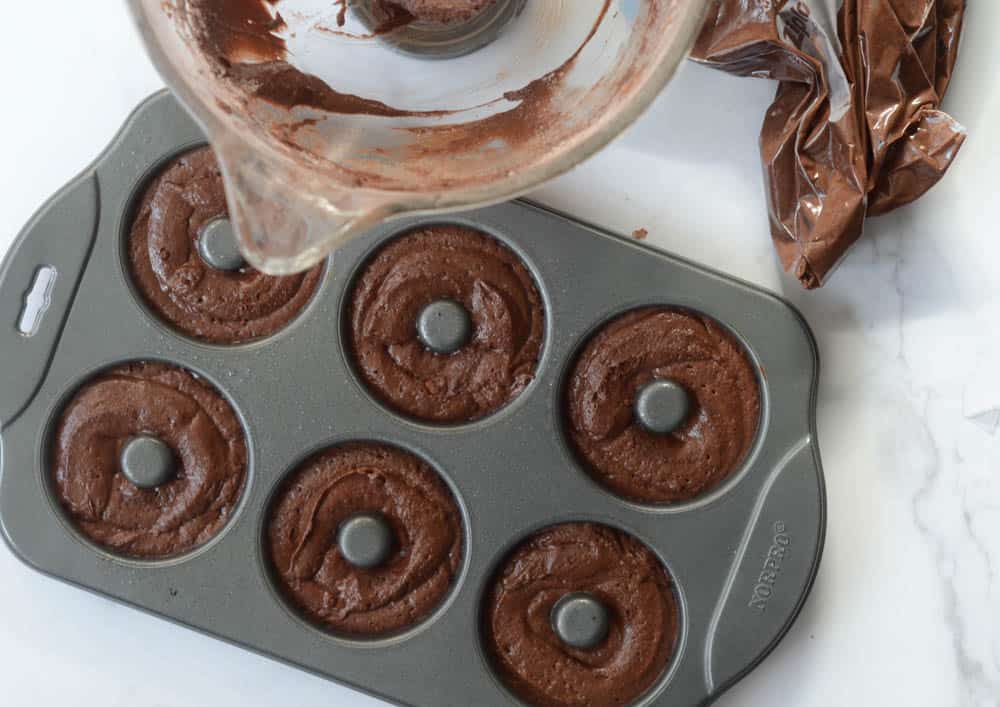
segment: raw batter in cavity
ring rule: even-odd
[[[233,273],[214,269],[202,260],[197,245],[202,228],[214,220],[229,217],[221,171],[211,148],[205,147],[183,155],[168,166],[152,183],[143,196],[131,230],[128,249],[132,274],[137,288],[152,309],[171,325],[187,335],[209,342],[233,344],[271,335],[289,323],[309,301],[321,278],[322,265],[305,273],[284,277],[268,276],[247,266]]]
[[[498,675],[517,696],[538,707],[619,707],[631,704],[655,683],[667,666],[674,649],[678,628],[678,610],[668,575],[653,553],[632,537],[620,531],[596,524],[577,523],[555,526],[528,539],[507,558],[487,599],[484,630],[486,646]],[[552,628],[550,618],[554,606],[564,595],[581,592],[592,595],[610,609],[611,625],[605,642],[590,650],[571,648],[562,642]]]
[[[754,443],[760,416],[760,393],[754,370],[742,346],[715,321],[689,312],[667,308],[646,308],[629,312],[606,326],[586,345],[571,374],[567,395],[570,437],[592,476],[615,492],[632,499],[656,504],[687,501],[715,487],[736,470]],[[669,379],[683,386],[693,407],[685,423],[673,432],[662,436],[646,431],[633,416],[634,401],[640,389],[655,379]]]
[[[209,540],[227,523],[238,503],[246,475],[247,451],[241,427],[231,407],[216,390],[183,369],[160,363],[134,363],[113,368],[84,385],[63,411],[53,442],[52,455],[54,490],[65,511],[83,534],[98,544],[125,555],[150,559],[179,555]],[[172,449],[179,465],[173,480],[155,489],[138,489],[121,472],[119,459],[124,446],[135,436],[154,436]]]
[[[415,625],[432,613],[445,598],[460,567],[463,543],[462,521],[456,502],[444,483],[424,461],[397,448],[375,443],[351,443],[318,454],[293,473],[273,504],[267,535],[272,564],[283,591],[306,616],[324,626],[346,635],[375,636],[396,632]],[[370,570],[353,566],[341,555],[336,539],[341,523],[360,513],[381,515],[391,526],[397,543],[389,559]]]
[[[496,411],[522,392],[533,378],[542,346],[544,319],[541,297],[528,270],[512,251],[490,237],[463,226],[443,225],[421,228],[402,237],[382,249],[360,274],[350,305],[350,342],[360,375],[377,394],[395,409],[423,420],[438,422],[459,422],[477,419]],[[423,307],[443,298],[462,304],[470,314],[475,329],[470,342],[453,354],[441,356],[426,349],[417,337],[416,321]]]

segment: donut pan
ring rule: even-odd
[[[525,202],[512,202],[443,218],[413,217],[383,225],[339,250],[311,303],[289,327],[267,339],[230,348],[200,344],[173,332],[147,311],[133,292],[123,258],[123,244],[136,194],[166,160],[205,141],[203,133],[171,96],[161,92],[144,103],[98,161],[50,201],[19,236],[0,270],[0,428],[0,519],[6,541],[19,558],[40,572],[402,705],[420,707],[519,705],[494,674],[481,644],[481,603],[496,567],[510,549],[537,529],[567,521],[593,521],[623,529],[645,543],[662,559],[674,582],[681,626],[673,659],[660,681],[637,704],[682,707],[709,703],[764,659],[796,619],[815,578],[825,534],[825,495],[815,430],[818,354],[806,323],[787,303],[752,286]],[[495,236],[513,248],[531,268],[545,303],[547,332],[536,379],[513,403],[485,420],[452,427],[422,425],[401,418],[373,399],[357,377],[341,343],[343,304],[354,274],[378,245],[418,224],[443,222],[469,225]],[[396,445],[427,459],[453,488],[466,523],[465,559],[449,598],[431,618],[406,634],[375,641],[345,640],[312,627],[283,604],[268,571],[263,548],[264,519],[272,493],[285,475],[311,451],[346,440],[378,440]],[[205,546],[181,558],[147,563],[115,557],[82,540],[57,508],[48,483],[47,454],[54,422],[69,394],[104,367],[131,360],[159,360],[182,366],[208,380],[228,398],[244,425],[249,453],[248,479],[241,504],[225,530]],[[741,469],[716,491],[689,504],[649,508],[625,501],[601,488],[581,470],[564,437],[562,407],[565,378],[575,353],[597,327],[629,308],[657,304],[693,309],[724,323],[744,343],[759,371],[763,408],[757,442]]]

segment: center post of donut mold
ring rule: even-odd
[[[156,437],[143,435],[134,437],[125,444],[121,453],[120,464],[123,475],[133,484],[142,489],[153,489],[168,483],[176,474],[176,458],[172,449],[165,443]]]
[[[432,302],[420,311],[416,324],[419,341],[429,350],[440,355],[452,354],[467,344],[473,333],[473,323],[467,309],[459,303],[452,300],[443,299]]]
[[[234,227],[230,219],[226,218],[220,218],[208,222],[200,231],[197,244],[199,255],[210,267],[226,272],[234,272],[243,269],[247,264],[240,250]]]
[[[552,609],[551,618],[553,629],[560,640],[569,646],[583,650],[590,650],[598,646],[606,640],[610,627],[610,614],[604,603],[589,593],[577,592],[568,594],[558,601]]]
[[[357,514],[345,521],[339,528],[337,534],[337,544],[342,555],[351,565],[363,569],[373,569],[384,564],[391,554],[395,545],[395,538],[391,527],[383,516],[373,513]]]
[[[635,415],[640,424],[650,433],[662,435],[668,434],[679,428],[690,413],[691,405],[688,393],[681,385],[671,380],[657,379],[642,387],[635,399]]]

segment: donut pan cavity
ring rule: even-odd
[[[594,521],[626,530],[652,549],[669,569],[680,605],[681,629],[673,661],[660,683],[638,704],[681,707],[709,703],[769,654],[797,616],[815,578],[825,534],[825,494],[815,432],[816,348],[807,326],[793,309],[772,294],[522,201],[498,205],[443,219],[408,218],[379,227],[338,251],[311,303],[286,329],[262,341],[230,347],[201,344],[173,332],[150,314],[132,290],[121,252],[134,197],[164,160],[205,142],[203,133],[172,98],[161,92],[140,107],[104,155],[43,208],[18,238],[0,270],[0,519],[5,539],[20,559],[44,573],[403,705],[418,707],[517,705],[492,673],[480,643],[481,602],[497,565],[511,548],[537,529],[567,521]],[[358,380],[341,341],[344,301],[359,266],[380,244],[416,225],[443,221],[471,226],[500,238],[523,258],[535,276],[546,306],[546,340],[535,381],[510,405],[484,420],[453,427],[416,424],[384,408]],[[102,368],[133,359],[171,362],[204,377],[231,402],[245,428],[250,463],[244,497],[229,525],[206,546],[175,560],[147,563],[116,558],[82,541],[62,518],[48,490],[47,452],[53,422],[70,392]],[[466,557],[449,598],[429,620],[402,635],[375,641],[345,640],[314,629],[288,611],[272,584],[261,541],[268,503],[277,485],[309,452],[347,440],[375,440],[410,450],[439,471],[455,493],[466,523]],[[653,304],[690,308],[721,321],[743,341],[759,369],[763,408],[757,443],[742,468],[723,487],[694,502],[675,507],[644,507],[610,495],[580,469],[562,431],[563,382],[576,350],[601,324],[630,308]]]

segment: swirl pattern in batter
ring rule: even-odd
[[[281,277],[266,275],[248,266],[235,271],[218,270],[209,266],[201,257],[197,244],[203,228],[211,222],[229,217],[221,173],[212,149],[204,146],[177,158],[151,183],[142,198],[131,228],[128,250],[133,279],[139,292],[153,311],[182,333],[210,343],[234,344],[268,336],[280,330],[294,318],[310,300],[322,276],[323,265],[304,273]]]
[[[357,280],[350,307],[350,338],[358,372],[371,389],[391,407],[420,420],[442,423],[472,421],[497,411],[520,394],[534,378],[544,334],[544,311],[540,294],[527,268],[511,250],[489,236],[459,225],[436,225],[415,230],[384,247],[367,265]],[[427,350],[419,340],[416,323],[422,309],[437,300],[452,300],[464,306],[472,320],[474,332],[467,344],[454,353],[445,356]]]
[[[51,455],[55,495],[71,520],[87,538],[106,548],[126,556],[147,559],[162,559],[184,553],[206,542],[222,529],[237,507],[246,478],[247,452],[243,431],[232,408],[216,390],[186,370],[160,363],[138,362],[115,367],[83,385],[63,411],[55,433]],[[121,472],[120,457],[124,445],[135,436],[154,436],[171,448],[178,462],[174,479],[154,489],[142,489],[132,484]]]
[[[505,560],[488,595],[484,617],[484,640],[495,670],[511,691],[526,702],[537,707],[618,707],[631,704],[653,686],[662,675],[674,651],[678,629],[678,608],[669,577],[653,552],[623,531],[592,523],[571,523],[548,528],[526,540]],[[563,643],[553,629],[550,618],[555,604],[568,593],[588,593],[608,607],[611,621],[607,639],[591,650],[576,649]]]
[[[403,450],[379,443],[357,442],[335,446],[311,458],[288,478],[272,505],[266,536],[275,577],[285,595],[307,618],[335,632],[351,636],[374,637],[402,631],[426,619],[446,598],[462,560],[463,538],[461,514],[452,494],[434,471],[422,460]],[[378,514],[390,525],[396,542],[389,558],[373,569],[354,567],[342,556],[337,541],[338,530],[346,520],[359,514]]]
[[[715,321],[687,311],[662,307],[636,309],[607,324],[585,347],[571,373],[568,388],[569,437],[593,477],[615,492],[630,499],[653,503],[675,503],[692,499],[716,487],[739,467],[755,441],[761,413],[760,391],[754,369],[743,347]],[[661,435],[649,432],[636,421],[633,410],[637,393],[653,379],[668,379],[684,387],[692,407],[685,422],[672,433]]]

